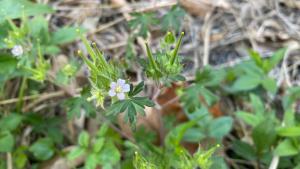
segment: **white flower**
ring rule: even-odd
[[[117,96],[119,100],[124,100],[125,98],[125,93],[130,91],[130,85],[125,83],[125,80],[121,79],[118,79],[117,82],[112,82],[110,85],[111,90],[110,88],[108,95],[112,97]]]
[[[16,57],[21,56],[23,53],[23,49],[21,45],[17,45],[13,47],[11,51],[12,54]]]

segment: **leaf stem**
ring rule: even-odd
[[[177,56],[178,51],[182,41],[183,35],[184,37],[184,32],[181,32],[180,38],[179,39],[176,45],[175,49],[171,58],[171,65],[173,65]]]
[[[148,43],[144,44],[146,45],[147,54],[149,58],[151,66],[155,69],[157,69],[157,66],[152,54],[150,49]]]
[[[27,85],[26,86],[27,82],[27,78],[23,78],[21,84],[20,90],[19,91],[18,100],[17,107],[17,111],[20,112],[23,104],[23,99],[25,90]]]

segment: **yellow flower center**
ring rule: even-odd
[[[121,86],[117,86],[115,89],[116,94],[117,93],[121,93],[122,91],[122,87]]]

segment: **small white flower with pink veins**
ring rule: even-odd
[[[118,99],[120,100],[124,100],[125,98],[125,93],[129,92],[130,90],[130,85],[128,84],[126,84],[125,80],[121,79],[118,79],[117,82],[112,82],[110,85],[110,89],[108,94],[112,97],[117,96]]]
[[[17,45],[13,47],[11,51],[12,54],[16,57],[18,57],[22,55],[23,53],[23,49],[21,45]]]

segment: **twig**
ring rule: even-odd
[[[125,18],[123,17],[122,17],[115,19],[116,20],[110,22],[106,24],[101,26],[95,30],[92,31],[88,33],[88,37],[89,36],[93,34],[98,33],[115,25],[125,20]]]
[[[209,12],[205,17],[205,22],[203,28],[204,26],[204,49],[203,62],[203,66],[205,66],[209,64],[209,52],[210,46],[209,48],[210,38],[210,34],[213,21],[214,20],[209,18],[211,18],[211,14],[213,13]]]
[[[272,159],[271,164],[270,163],[269,169],[277,169],[277,167],[279,163],[279,156],[275,155],[274,155]]]
[[[39,98],[52,98],[61,96],[66,94],[66,92],[64,91],[55,91],[57,92],[47,93],[40,94],[34,95],[26,96],[22,99],[25,101],[34,99]],[[18,102],[19,99],[17,98],[11,98],[13,99],[4,100],[0,101],[0,105],[12,104]],[[76,92],[80,92],[82,89],[77,87]]]
[[[11,153],[7,153],[7,169],[13,169],[13,166],[12,157]]]
[[[48,93],[50,94],[41,95],[38,99],[34,101],[30,104],[29,104],[25,107],[21,110],[24,112],[25,112],[36,106],[37,104],[46,100],[54,98],[63,96],[67,94],[67,92],[65,91],[57,91],[59,92]],[[79,88],[78,88],[77,87],[76,92],[79,92],[83,89]]]

